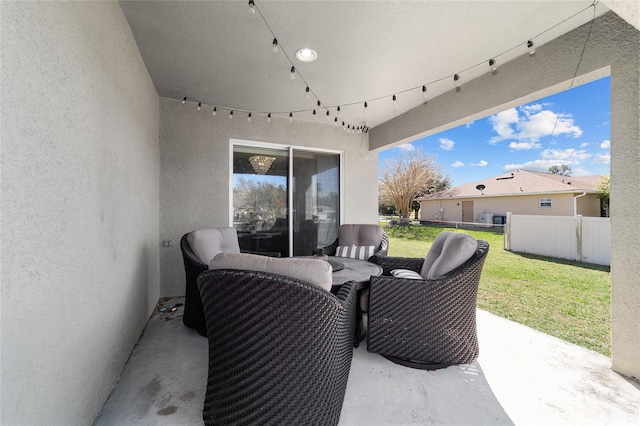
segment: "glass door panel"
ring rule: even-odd
[[[294,242],[293,255],[311,255],[316,248],[327,246],[335,241],[338,232],[340,212],[340,154],[321,153],[297,150],[293,149],[293,184],[292,193]]]
[[[288,196],[289,150],[233,145],[233,227],[237,230],[240,247],[242,251],[264,254],[273,254],[278,253],[282,257],[289,256]]]

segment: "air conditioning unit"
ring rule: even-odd
[[[493,218],[494,214],[492,213],[480,213],[482,214],[478,214],[477,223],[492,224],[493,224]]]

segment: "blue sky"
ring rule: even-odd
[[[430,136],[379,153],[379,162],[381,167],[385,160],[398,156],[401,151],[418,149],[435,157],[443,172],[451,177],[453,186],[477,181],[517,169],[547,171],[549,166],[567,164],[573,171],[573,176],[601,175],[610,173],[610,78],[606,77],[548,97]]]

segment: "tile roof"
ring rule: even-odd
[[[495,196],[506,196],[519,194],[564,193],[572,193],[586,191],[590,193],[597,193],[597,182],[601,179],[600,175],[579,177],[572,177],[525,170],[518,170],[489,178],[477,182],[469,183],[421,198],[422,199],[436,199],[458,197]],[[485,185],[481,192],[477,185]]]

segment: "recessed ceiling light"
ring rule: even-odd
[[[316,60],[318,55],[317,56],[317,52],[312,49],[308,48],[301,48],[303,49],[299,49],[296,53],[296,58],[299,60],[303,62],[312,62]]]

